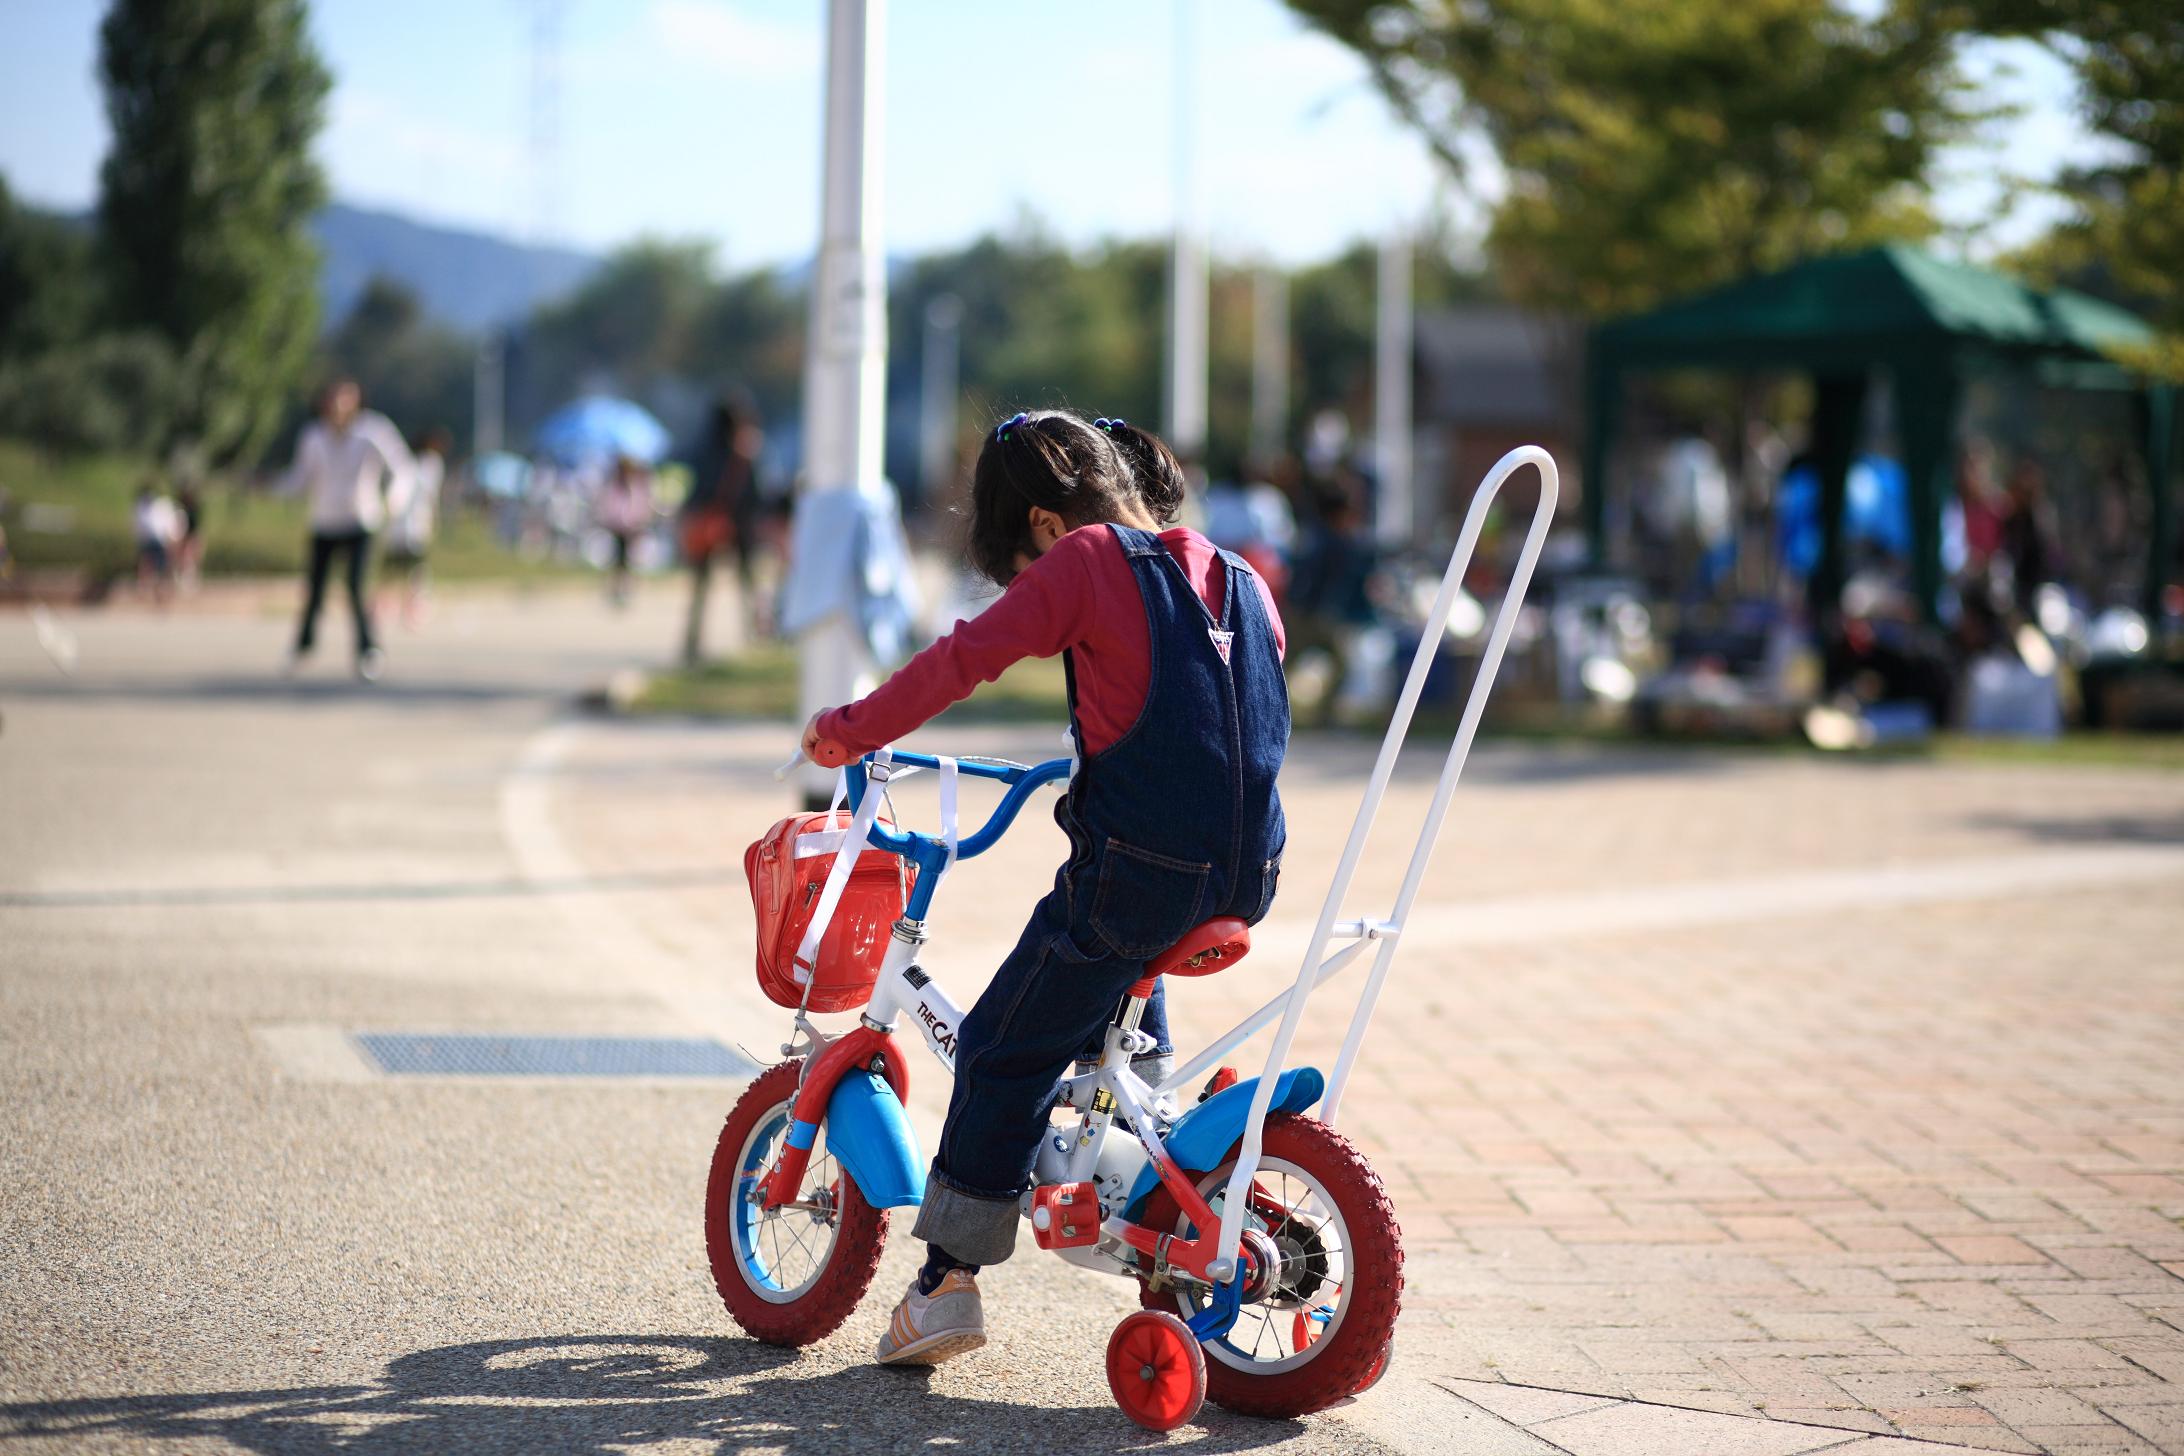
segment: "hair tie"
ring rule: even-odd
[[[1026,422],[1029,418],[1028,413],[1020,411],[1013,416],[996,427],[993,437],[996,443],[1004,442],[1008,431],[1015,426]]]
[[[1126,425],[1127,421],[1121,417],[1098,417],[1093,422],[1095,427],[1110,433],[1115,429]]]

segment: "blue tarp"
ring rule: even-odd
[[[1854,460],[1845,481],[1844,541],[1874,544],[1898,559],[1909,560],[1913,547],[1912,522],[1907,479],[1902,464],[1891,458],[1869,454]],[[1778,546],[1784,566],[1800,575],[1809,577],[1818,566],[1822,545],[1818,473],[1807,464],[1786,472],[1780,485],[1776,515]]]

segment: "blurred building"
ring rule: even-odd
[[[1574,461],[1577,438],[1577,392],[1582,366],[1582,330],[1568,322],[1504,305],[1463,305],[1422,312],[1416,322],[1415,466],[1422,516],[1429,499],[1440,530],[1452,534],[1480,479],[1509,450],[1524,444],[1542,445],[1560,461]]]

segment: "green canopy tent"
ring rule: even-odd
[[[1913,517],[1913,584],[1930,617],[1941,599],[1941,514],[1953,488],[1955,421],[1966,377],[1995,369],[2032,369],[2045,383],[2142,392],[2148,475],[2154,494],[2147,588],[2149,616],[2161,588],[2175,526],[2175,390],[2140,380],[2112,362],[2114,348],[2149,342],[2152,331],[2133,314],[2081,293],[2034,290],[1994,271],[1942,259],[1913,246],[1893,245],[1811,261],[1593,329],[1587,359],[1586,524],[1593,562],[1606,562],[1609,457],[1625,374],[1638,371],[1697,368],[1809,372],[1815,384],[1813,447],[1821,478],[1823,553],[1814,581],[1814,600],[1835,602],[1842,583],[1841,531],[1846,477],[1856,448],[1869,378],[1879,368],[1890,372]]]

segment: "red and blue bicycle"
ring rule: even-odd
[[[1208,920],[1154,960],[1117,1006],[1097,1065],[1064,1081],[1021,1208],[1039,1245],[1084,1268],[1136,1279],[1143,1308],[1117,1326],[1106,1353],[1110,1389],[1132,1420],[1160,1431],[1188,1422],[1206,1398],[1240,1412],[1293,1418],[1364,1391],[1387,1369],[1403,1287],[1402,1239],[1390,1197],[1365,1157],[1333,1124],[1553,513],[1557,473],[1547,453],[1528,446],[1503,457],[1475,495],[1296,981],[1155,1086],[1131,1068],[1153,1043],[1138,1026],[1156,979],[1225,972],[1250,951],[1250,931],[1239,919]],[[805,914],[792,972],[801,988],[786,1058],[750,1085],[729,1115],[714,1156],[704,1215],[713,1275],[731,1316],[759,1340],[807,1345],[837,1330],[865,1294],[877,1268],[891,1209],[921,1202],[926,1162],[904,1108],[910,1070],[896,1031],[906,1020],[951,1075],[962,1008],[932,972],[927,913],[952,864],[992,849],[1034,794],[1069,777],[1066,758],[1035,765],[884,750],[843,768],[848,815],[832,814],[753,853],[776,853]],[[1540,471],[1540,500],[1395,904],[1386,919],[1342,919],[1340,911],[1491,501],[1505,479],[1524,464]],[[1332,1074],[1286,1062],[1312,990],[1372,948],[1372,965]],[[896,884],[902,911],[865,956],[826,939],[880,933],[841,910],[869,854]],[[940,777],[942,832],[912,833],[881,818],[888,787],[920,771]],[[986,822],[967,837],[955,833],[956,797],[963,778],[995,782],[1005,792]],[[1241,1079],[1222,1061],[1271,1023],[1278,1023],[1260,1076]],[[830,1034],[810,1018],[817,1009],[858,1010],[856,1024]],[[816,971],[833,959],[878,968],[828,985]]]

